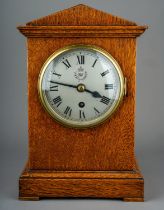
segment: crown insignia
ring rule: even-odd
[[[80,80],[84,80],[87,76],[87,72],[84,70],[85,69],[80,66],[77,70],[78,71],[75,71],[74,75],[77,80],[78,78],[79,82]]]

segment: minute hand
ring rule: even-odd
[[[53,81],[49,81],[52,83],[61,85],[70,87],[75,88],[77,88],[77,85],[74,85],[63,83]]]

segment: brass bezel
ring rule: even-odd
[[[123,98],[124,94],[124,79],[122,71],[119,65],[115,59],[106,51],[94,45],[89,45],[80,44],[76,45],[70,45],[60,49],[56,51],[46,60],[41,69],[38,80],[38,90],[39,96],[41,103],[45,109],[50,115],[54,120],[67,127],[83,129],[86,128],[94,127],[101,124],[108,119],[109,119],[119,106]],[[87,122],[83,121],[74,123],[71,120],[65,119],[53,110],[47,101],[45,95],[43,90],[42,92],[42,83],[43,77],[47,67],[52,60],[61,54],[69,50],[76,49],[80,49],[80,48],[93,50],[98,52],[102,54],[112,62],[116,69],[117,70],[120,82],[120,92],[119,97],[113,109],[110,109],[104,114],[98,118]]]

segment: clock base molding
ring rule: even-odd
[[[26,168],[20,177],[19,182],[19,200],[38,200],[41,198],[67,198],[77,198],[102,198],[119,199],[123,199],[123,201],[144,201],[144,181],[142,176],[138,170],[128,171],[64,171],[66,172],[58,171],[34,170],[30,170]]]

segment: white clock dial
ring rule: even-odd
[[[39,79],[39,91],[42,103],[51,116],[62,123],[69,126],[82,128],[87,127],[94,126],[102,122],[112,114],[120,102],[123,96],[123,76],[120,68],[116,61],[107,53],[105,51],[93,46],[83,46],[79,45],[77,46],[71,46],[54,53],[46,62],[43,67]]]

